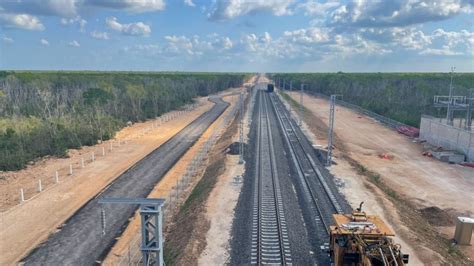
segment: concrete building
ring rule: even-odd
[[[420,126],[420,139],[425,140],[432,145],[442,147],[447,150],[451,150],[459,152],[465,155],[468,162],[474,162],[474,132],[446,124],[439,121],[440,119],[429,116],[422,116]]]

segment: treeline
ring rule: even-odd
[[[27,162],[46,155],[65,156],[67,149],[96,144],[98,140],[105,140],[113,138],[114,134],[129,121],[134,122],[156,117],[163,113],[179,107],[191,102],[194,97],[207,95],[227,88],[240,86],[249,75],[240,73],[156,73],[134,72],[24,72],[0,71],[0,170],[17,170],[25,166]]]
[[[343,100],[357,105],[374,112],[412,126],[419,127],[421,115],[426,114],[438,116],[445,115],[446,110],[439,110],[433,107],[433,95],[449,95],[450,73],[345,73],[339,72],[337,73],[280,73],[271,75],[274,80],[283,79],[287,81],[286,89],[289,89],[289,81],[293,80],[293,88],[300,89],[300,84],[304,82],[306,90],[327,95],[336,94],[343,95]],[[455,73],[453,81],[454,87],[454,95],[461,95],[468,96],[470,88],[474,88],[474,73]]]

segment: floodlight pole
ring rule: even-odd
[[[303,117],[302,119],[303,113],[303,102],[304,86],[306,84],[302,83],[300,87],[301,87],[300,94],[300,111],[299,122],[299,126],[302,126],[302,121]]]
[[[330,96],[330,105],[329,120],[328,139],[327,156],[326,167],[330,167],[332,163],[332,157],[333,137],[333,131],[335,115],[335,105],[336,97],[341,95],[335,95],[335,94]]]
[[[451,77],[449,91],[449,97],[447,109],[447,124],[452,126],[453,124],[453,116],[452,104],[453,97],[452,99],[453,89],[453,77],[455,69],[455,67],[451,67]]]

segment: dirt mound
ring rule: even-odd
[[[454,218],[445,210],[439,208],[435,206],[430,206],[432,207],[428,207],[420,209],[419,210],[421,214],[431,225],[438,226],[453,226],[455,223]]]

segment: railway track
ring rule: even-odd
[[[287,227],[277,170],[267,102],[268,94],[259,89],[258,102],[259,108],[256,147],[257,152],[256,161],[256,174],[254,190],[252,222],[251,259],[251,264],[292,264],[291,252],[288,237]]]
[[[345,209],[341,204],[333,191],[316,163],[311,155],[313,152],[311,145],[303,140],[302,133],[298,131],[299,129],[277,96],[271,94],[270,98],[284,136],[285,141],[289,149],[291,158],[298,174],[298,180],[305,195],[300,195],[308,202],[311,209],[311,216],[318,235],[320,240],[318,241],[322,249],[328,245],[329,233],[329,227],[333,222],[332,213],[344,213]]]

